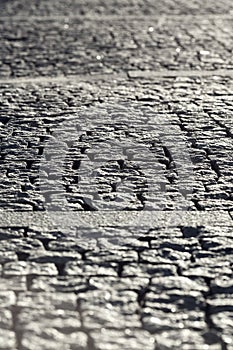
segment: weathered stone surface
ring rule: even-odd
[[[232,263],[232,153],[233,149],[232,94],[232,3],[228,0],[219,2],[171,0],[135,0],[47,1],[9,0],[0,3],[1,52],[0,57],[0,311],[0,349],[7,350],[142,350],[233,350]]]
[[[231,18],[185,17],[181,19],[167,16],[162,22],[158,17],[140,18],[140,27],[137,19],[129,18],[126,22],[121,19],[104,18],[98,19],[74,18],[68,19],[68,25],[65,18],[59,21],[55,18],[47,18],[20,20],[12,18],[0,20],[1,39],[0,72],[0,78],[38,76],[54,76],[65,75],[126,73],[130,72],[131,77],[138,72],[142,75],[145,70],[153,71],[169,70],[174,71],[232,69],[233,65],[231,52],[227,49],[232,46],[232,23]],[[151,99],[149,92],[146,97],[139,96],[139,99]],[[15,33],[11,32],[12,24],[15,28]]]
[[[188,208],[192,210],[232,210],[231,192],[232,174],[232,163],[230,159],[232,147],[231,103],[229,99],[232,87],[231,80],[227,78],[218,78],[211,82],[209,78],[181,78],[160,78],[156,85],[148,81],[137,82],[137,90],[132,82],[126,80],[109,83],[103,82],[100,90],[98,83],[87,84],[83,83],[68,85],[47,85],[42,92],[41,87],[20,86],[15,88],[10,85],[2,87],[1,92],[4,108],[2,116],[2,158],[3,180],[1,184],[1,205],[8,209],[41,211],[45,207],[62,208],[65,200],[70,210],[79,211],[108,209],[109,210],[156,210]],[[62,137],[64,144],[59,146],[66,155],[65,164],[56,164],[56,135]],[[152,100],[149,107],[146,101],[137,102],[137,94],[147,94],[159,96],[159,100]],[[126,143],[126,156],[122,156],[121,145],[112,146],[118,139]],[[179,136],[177,149],[172,146],[173,135]],[[182,194],[182,189],[185,185],[190,188],[185,200]],[[79,124],[83,132],[73,130],[72,122]],[[119,114],[119,123],[111,119],[118,110]],[[90,175],[93,167],[97,170],[91,180],[94,184],[90,184]],[[152,120],[146,119],[142,128],[142,112]],[[17,92],[17,101],[13,103],[6,101],[10,101]],[[90,107],[81,107],[81,103],[94,104]],[[100,121],[95,119],[97,114],[101,114]],[[185,162],[180,162],[183,156],[188,158]],[[168,159],[174,155],[174,164]],[[129,113],[135,121],[133,126]],[[39,182],[39,173],[44,182]],[[11,134],[12,127],[18,129]],[[59,177],[54,181],[53,174]],[[102,103],[96,103],[101,97]],[[153,164],[150,157],[154,157]],[[159,125],[156,118],[161,121]],[[48,92],[53,88],[53,93]]]
[[[16,339],[15,334],[12,330],[8,330],[0,328],[0,338],[1,340],[0,345],[0,349],[5,350],[15,350],[16,344]]]
[[[178,332],[176,331],[170,331],[172,332],[167,331],[160,334],[156,337],[157,348],[162,350],[175,349],[181,349],[186,350],[184,349],[193,350],[191,349],[200,350],[204,348],[208,350],[218,350],[222,349],[221,342],[214,340],[207,343],[205,340],[205,336],[200,332],[195,332],[188,329],[183,329]],[[212,338],[215,339],[211,333]]]
[[[182,0],[177,1],[165,0],[156,3],[152,0],[147,1],[139,0],[119,0],[115,1],[111,0],[92,0],[87,3],[83,0],[82,1],[74,0],[69,0],[65,2],[61,0],[53,0],[48,3],[46,0],[40,1],[39,3],[26,0],[21,1],[17,0],[12,1],[2,1],[1,4],[2,16],[11,15],[24,16],[61,16],[78,15],[90,17],[104,15],[130,15],[134,16],[149,15],[160,15],[165,13],[170,14],[189,14],[191,13],[197,15],[203,14],[207,15],[212,14],[228,14],[233,11],[231,0],[224,0],[217,3],[213,0],[197,1],[193,0],[187,3],[186,1]]]
[[[36,349],[41,350],[41,349],[50,350],[54,350],[58,349],[61,350],[63,349],[68,350],[77,350],[75,349],[85,350],[87,347],[87,337],[85,333],[81,332],[76,332],[68,334],[64,334],[52,328],[48,328],[42,331],[36,329],[32,331],[25,332],[22,341],[22,350],[32,350]]]
[[[44,249],[29,255],[21,253],[19,262],[13,261],[4,263],[1,285],[2,293],[0,298],[2,307],[1,320],[1,328],[8,330],[14,329],[22,349],[53,348],[60,342],[58,346],[70,349],[82,348],[88,345],[92,349],[112,348],[117,349],[121,346],[126,349],[130,347],[138,350],[142,345],[147,349],[162,348],[200,349],[204,347],[213,350],[221,349],[222,344],[230,344],[232,328],[232,307],[231,264],[232,258],[228,248],[216,249],[217,237],[230,239],[231,229],[227,226],[218,227],[210,226],[183,226],[165,229],[157,227],[149,231],[141,228],[115,229],[116,234],[122,235],[133,230],[137,239],[147,244],[138,250],[137,245],[128,246],[116,245],[114,250],[108,250],[110,244],[100,245],[80,245],[74,238],[70,239],[61,229],[57,241],[52,231],[47,231],[46,238],[37,234],[37,240],[43,242]],[[215,238],[211,246],[205,246],[207,237]],[[28,227],[27,232],[31,238],[37,232]],[[106,227],[101,229],[107,235],[113,230]],[[175,329],[178,337],[173,337]],[[15,347],[6,345],[6,349]],[[15,244],[14,249],[19,249]]]

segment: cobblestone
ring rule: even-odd
[[[12,103],[7,109],[3,106],[2,123],[2,139],[1,150],[2,162],[1,205],[9,209],[41,211],[51,200],[59,206],[58,186],[53,182],[53,191],[45,171],[43,175],[48,186],[41,189],[39,182],[40,161],[45,159],[47,166],[53,166],[48,157],[55,159],[56,155],[50,145],[51,136],[61,134],[67,145],[66,157],[65,168],[60,171],[70,209],[81,211],[101,209],[103,200],[111,208],[140,210],[146,206],[159,210],[162,202],[169,208],[179,208],[180,187],[188,178],[188,173],[193,175],[193,182],[189,184],[192,193],[188,194],[186,206],[193,210],[232,210],[231,196],[232,188],[232,164],[231,159],[232,145],[231,103],[229,99],[232,87],[230,78],[220,78],[211,84],[209,78],[181,78],[160,78],[156,85],[146,81],[135,83],[138,87],[137,95],[132,97],[133,82],[119,81],[108,86],[104,80],[100,90],[97,83],[90,84],[82,83],[64,86],[60,85],[47,85],[41,95],[41,86],[26,85],[15,88],[9,84],[1,88],[2,104],[6,106],[17,92],[17,102]],[[169,162],[169,154],[166,150],[169,145],[169,137],[180,132],[180,142],[189,155],[190,163],[187,175],[179,173]],[[147,192],[148,179],[152,178],[152,172],[143,177],[130,159],[137,161],[137,152],[144,152],[143,159],[147,167],[151,162],[151,155],[156,154],[157,178],[152,179],[155,184],[149,186],[165,186],[166,190],[162,190],[162,198],[155,187]],[[142,134],[146,132],[141,127],[139,106],[145,109],[145,117],[156,114],[169,125],[173,126],[163,130],[156,124],[152,128],[148,125],[147,139],[142,142]],[[122,169],[119,160],[121,156],[110,151],[109,145],[117,139],[127,143],[128,155]],[[87,175],[91,170],[93,158],[99,163],[108,157],[109,163],[98,170],[95,182],[91,188]],[[69,123],[79,124],[83,129],[82,133],[77,133],[77,138],[71,142],[67,130]],[[121,114],[118,126],[114,120],[106,119],[105,112],[112,113],[118,107]],[[137,96],[147,94],[157,96],[159,101],[139,102]],[[98,131],[93,129],[93,116],[100,112],[104,118],[97,123]],[[92,104],[90,115],[86,107],[80,107],[80,101],[85,104]],[[136,122],[133,126],[127,114],[129,110]],[[119,184],[117,198],[112,187]],[[53,102],[47,93],[53,87]],[[93,191],[99,193],[98,200],[93,200]],[[105,143],[98,145],[99,139],[105,138]],[[222,94],[214,92],[224,89]],[[167,205],[164,201],[164,194],[167,199]],[[124,190],[128,191],[127,195],[123,194]],[[109,102],[114,98],[115,103]],[[70,105],[71,98],[74,102]]]
[[[132,0],[52,1],[5,0],[0,3],[0,175],[0,350],[142,350],[233,350],[232,255],[232,149],[233,122],[232,117],[232,3],[228,0],[218,2],[193,0],[187,3],[182,0]]]
[[[62,16],[79,15],[84,16],[117,15],[135,15],[136,13],[142,15],[158,15],[166,13],[179,15],[192,13],[196,15],[205,14],[205,15],[214,14],[227,14],[232,13],[232,4],[230,0],[222,0],[217,3],[212,0],[207,1],[193,0],[187,3],[183,0],[164,0],[155,3],[153,0],[142,1],[144,0],[115,0],[93,0],[86,3],[85,1],[69,0],[65,2],[61,0],[53,0],[48,3],[46,0],[40,1],[39,3],[26,0],[21,1],[17,0],[12,1],[1,1],[2,16],[10,15],[13,16]]]
[[[231,52],[228,48],[232,46],[232,23],[231,18],[216,18],[184,17],[182,20],[168,16],[163,22],[155,18],[140,20],[140,27],[137,19],[130,19],[124,22],[118,19],[70,19],[68,29],[65,22],[49,19],[37,19],[17,21],[12,18],[0,20],[1,39],[0,72],[0,78],[38,76],[56,76],[63,75],[128,73],[133,74],[138,72],[169,70],[177,71],[188,70],[208,70],[223,69],[228,70],[233,68]],[[12,33],[12,25],[16,29]],[[152,33],[149,28],[155,28]],[[99,31],[95,32],[98,25]]]
[[[17,263],[8,263],[4,265],[1,290],[9,291],[7,295],[3,291],[0,298],[0,303],[5,310],[1,318],[1,327],[10,330],[14,321],[17,337],[22,349],[53,348],[58,340],[66,349],[76,349],[80,341],[79,349],[86,349],[87,343],[94,349],[110,348],[117,349],[122,345],[126,349],[131,346],[136,349],[143,345],[146,349],[163,348],[182,348],[199,349],[204,346],[209,349],[222,349],[222,343],[229,342],[231,337],[232,271],[232,252],[216,251],[215,244],[204,248],[202,238],[207,237],[217,237],[219,230],[214,226],[163,228],[158,227],[148,231],[146,229],[138,231],[137,238],[142,244],[138,251],[131,251],[122,245],[112,251],[103,246],[96,245],[86,246],[86,250],[68,237],[63,236],[63,243],[51,237],[46,245],[45,263],[40,259],[32,262],[26,257]],[[66,248],[65,259],[57,270],[48,257],[52,255],[55,262],[60,251],[65,246]],[[230,235],[231,227],[221,227],[219,237]],[[11,308],[18,311],[12,320]],[[29,227],[26,234],[32,236],[33,229]],[[180,337],[172,337],[175,328]],[[170,246],[176,255],[169,254]],[[78,259],[75,251],[81,253]],[[40,239],[45,243],[41,235]]]

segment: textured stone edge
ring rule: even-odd
[[[153,80],[157,78],[163,78],[196,77],[198,78],[203,77],[233,77],[233,70],[223,70],[192,70],[188,71],[176,70],[146,71],[133,70],[126,73],[122,72],[121,73],[107,74],[88,74],[52,76],[36,77],[32,77],[0,78],[0,85],[11,84],[38,84],[61,83],[70,83],[91,82],[121,80],[131,80],[142,79]]]
[[[2,211],[0,214],[0,227],[33,226],[38,226],[46,228],[50,228],[58,226],[63,227],[99,227],[103,226],[120,227],[134,226],[143,227],[176,227],[180,225],[193,226],[209,225],[228,226],[226,225],[233,226],[233,219],[227,211],[192,212],[184,211],[144,211],[140,212],[124,211],[99,211],[94,213],[84,212],[48,212],[34,213],[24,212]]]

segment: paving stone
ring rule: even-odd
[[[86,334],[82,332],[78,332],[72,333],[68,335],[65,335],[56,330],[52,328],[48,328],[43,331],[36,330],[27,332],[25,332],[22,341],[22,350],[32,350],[36,349],[41,350],[43,349],[48,350],[62,349],[69,350],[73,350],[78,349],[82,350],[86,349],[87,345],[87,338]]]
[[[214,315],[215,314],[220,313],[225,311],[223,310],[227,310],[231,311],[232,309],[232,302],[230,294],[213,294],[212,296],[210,295],[208,299],[208,304],[210,307],[210,313]]]
[[[134,332],[127,329],[119,331],[115,330],[107,330],[103,328],[101,333],[97,332],[92,332],[91,335],[97,345],[98,350],[106,349],[116,350],[120,348],[123,349],[127,349],[132,348],[137,350],[138,349],[144,348],[149,350],[154,349],[154,341],[148,332],[144,331],[137,330]]]
[[[72,260],[81,259],[81,255],[75,252],[54,252],[50,251],[52,252],[45,252],[41,254],[40,252],[39,252],[31,257],[31,261],[39,263],[44,263],[49,262],[55,264],[63,264],[70,260]]]
[[[204,257],[200,259],[197,259],[196,263],[192,264],[192,266],[188,265],[187,270],[183,265],[182,273],[184,276],[191,277],[195,277],[200,276],[206,278],[215,278],[221,276],[219,275],[230,276],[232,275],[232,271],[229,260],[228,262],[224,256],[219,257],[213,256],[211,257]]]
[[[15,334],[12,330],[0,329],[0,337],[1,341],[0,345],[0,349],[5,350],[14,350],[16,345],[16,341]]]
[[[113,15],[158,15],[166,13],[171,14],[189,14],[191,13],[200,15],[201,14],[228,14],[232,12],[232,4],[229,0],[225,0],[217,3],[212,0],[203,2],[197,1],[191,1],[187,3],[181,0],[177,1],[163,0],[156,4],[151,0],[146,2],[141,0],[133,1],[120,0],[116,1],[107,1],[93,0],[87,3],[84,1],[70,0],[65,3],[61,0],[48,2],[44,0],[37,3],[33,3],[27,0],[20,1],[16,0],[9,2],[5,1],[1,2],[2,16],[11,15],[24,16],[66,16],[71,14],[74,15],[88,16]],[[68,20],[65,24],[68,25]]]
[[[87,289],[87,284],[86,280],[80,277],[74,277],[73,279],[69,278],[59,277],[61,278],[49,277],[44,277],[40,276],[42,277],[37,277],[33,279],[31,284],[30,289],[33,292],[62,292],[66,293],[71,292],[77,292],[77,293]]]
[[[25,276],[10,276],[12,277],[2,278],[1,277],[0,282],[1,290],[5,292],[5,293],[13,291],[16,292],[26,291],[26,280]]]
[[[65,267],[64,274],[66,274],[70,276],[75,275],[90,277],[93,276],[117,276],[118,264],[116,263],[98,264],[79,262],[72,262],[72,261],[67,263]]]
[[[131,263],[124,266],[123,267],[122,276],[125,277],[132,277],[136,276],[140,277],[147,276],[145,277],[166,276],[175,275],[177,274],[177,270],[176,266],[173,265],[168,263],[167,264],[159,263],[160,262],[153,264],[146,263],[148,264],[141,264]]]
[[[4,263],[17,260],[17,256],[15,252],[13,251],[2,251],[1,249],[1,263]]]
[[[171,264],[180,264],[187,263],[189,262],[191,258],[191,254],[186,252],[182,253],[175,251],[175,252],[168,249],[168,250],[161,251],[159,254],[156,249],[152,250],[147,249],[149,250],[145,250],[140,254],[140,258],[143,263],[150,263],[152,264],[156,262],[157,263],[165,263],[169,262]]]
[[[76,330],[81,326],[80,320],[78,320],[77,314],[75,311],[61,310],[41,310],[35,309],[34,311],[31,307],[30,309],[24,308],[20,313],[18,317],[19,321],[18,329],[32,331],[35,329],[48,328],[55,329],[61,332],[66,334],[68,333],[72,333]]]
[[[107,251],[107,246],[103,246],[101,254],[100,246],[93,245],[91,250],[81,248],[79,257],[75,259],[67,253],[75,250],[75,239],[69,241],[63,237],[63,242],[55,244],[44,243],[46,248],[55,256],[65,247],[65,255],[64,266],[57,271],[62,276],[54,277],[46,275],[54,265],[50,263],[25,261],[20,261],[17,267],[14,263],[7,263],[3,270],[9,273],[11,285],[6,286],[6,278],[4,282],[5,287],[19,292],[17,303],[13,293],[7,302],[3,302],[18,308],[17,319],[21,319],[18,330],[23,334],[21,342],[23,348],[28,349],[36,344],[39,349],[46,346],[52,348],[58,339],[62,345],[68,349],[76,348],[73,341],[81,330],[81,323],[67,335],[66,330],[74,327],[73,316],[77,321],[79,313],[90,342],[94,342],[96,348],[108,347],[117,349],[123,340],[110,336],[114,330],[122,334],[127,330],[127,335],[123,335],[124,342],[123,348],[131,346],[136,349],[143,345],[142,334],[142,329],[146,330],[148,339],[146,345],[149,349],[154,347],[154,338],[160,347],[164,346],[178,348],[178,340],[164,336],[171,334],[175,328],[180,339],[182,339],[181,348],[199,349],[204,346],[210,349],[221,349],[221,339],[214,329],[218,329],[217,323],[228,326],[222,326],[222,338],[229,342],[230,332],[230,315],[232,296],[230,285],[230,261],[225,260],[225,268],[220,272],[217,264],[211,276],[221,276],[222,280],[215,278],[209,286],[208,280],[209,276],[204,269],[200,272],[193,272],[198,261],[201,266],[206,266],[210,269],[216,260],[215,256],[211,259],[203,254],[202,258],[197,254],[196,261],[188,260],[183,263],[179,260],[169,260],[169,256],[159,257],[158,245],[166,246],[168,234],[171,235],[171,245],[174,250],[185,254],[186,248],[194,254],[198,250],[196,246],[200,243],[203,238],[209,236],[217,237],[219,230],[215,227],[208,226],[188,227],[183,226],[169,229],[160,228],[149,230],[140,228],[134,235],[139,239],[150,239],[154,247],[150,245],[132,259],[130,252],[123,246],[116,252]],[[15,288],[16,282],[14,275],[21,274],[31,272],[31,277],[25,283],[25,289]],[[146,253],[151,251],[155,255],[150,264],[142,258]],[[213,334],[209,336],[206,318],[212,319]],[[106,336],[99,338],[96,329],[106,329]],[[223,227],[221,232],[230,237],[230,227]],[[185,329],[193,335],[192,341],[182,333]],[[9,326],[10,318],[2,318],[4,327]],[[41,325],[48,322],[47,331],[41,331]],[[219,265],[224,257],[223,252],[219,251]],[[54,236],[49,234],[48,237],[52,237],[50,243],[56,243]],[[128,231],[124,229],[118,232],[124,234]],[[104,233],[109,233],[106,227]],[[46,266],[44,277],[43,270]]]
[[[57,268],[54,264],[50,263],[39,264],[31,262],[21,261],[16,261],[18,262],[4,264],[4,268],[3,275],[6,276],[15,276],[30,275],[37,276],[35,275],[42,276],[53,276],[58,274]]]
[[[54,207],[63,206],[61,196],[67,198],[70,210],[81,211],[102,209],[104,204],[106,209],[126,210],[141,210],[145,207],[151,210],[179,208],[180,203],[192,210],[231,210],[232,174],[232,165],[229,159],[232,150],[231,123],[229,116],[231,109],[229,99],[232,87],[229,78],[217,78],[211,82],[209,78],[205,78],[202,84],[200,79],[194,78],[160,78],[156,87],[147,80],[137,84],[139,92],[144,95],[148,90],[160,95],[160,102],[154,101],[150,107],[137,102],[129,106],[130,99],[136,97],[132,90],[133,83],[126,81],[118,81],[102,86],[100,91],[98,84],[75,84],[70,88],[59,85],[52,85],[56,103],[48,97],[41,95],[40,86],[35,88],[23,86],[14,89],[12,86],[2,87],[2,96],[17,93],[18,101],[15,106],[11,105],[3,116],[5,123],[2,129],[8,133],[12,127],[18,131],[7,138],[7,145],[2,144],[3,159],[2,168],[9,169],[1,185],[2,203],[9,209],[41,211],[52,200]],[[58,125],[62,123],[67,129],[77,113],[79,113],[85,131],[80,141],[74,140],[63,145],[68,152],[63,177],[65,194],[60,193],[59,181],[51,186],[51,182],[40,166],[47,156],[55,160],[57,156],[50,151],[52,139],[50,134],[61,133],[66,141],[70,136],[68,130],[61,129]],[[130,139],[125,139],[129,144],[128,151],[138,143],[139,152],[148,153],[148,157],[143,156],[145,160],[145,166],[141,163],[146,176],[142,176],[131,161],[126,161],[123,170],[115,159],[120,156],[111,147],[108,164],[99,169],[92,187],[88,184],[89,178],[85,178],[92,166],[93,158],[110,149],[108,142],[114,142],[114,138],[125,137],[126,128]],[[172,169],[166,149],[172,147],[169,137],[180,132],[180,146],[185,141],[181,154],[176,153],[177,157],[186,156],[190,164],[182,166],[183,174],[176,171],[180,165],[176,159],[177,169]],[[156,124],[148,123],[147,138],[142,139],[142,131],[141,120],[143,112],[153,120],[153,113],[170,126],[169,131]],[[122,114],[118,117],[120,124],[113,124],[109,118],[117,107],[111,103],[95,103],[99,98],[111,100],[111,96],[117,99],[118,105],[122,99],[120,87],[124,90],[124,100],[119,108]],[[98,125],[98,131],[92,130],[93,117],[100,109],[106,123],[105,127]],[[182,199],[180,186],[185,186],[191,174],[193,178],[189,185],[191,193],[187,194],[187,202]],[[92,93],[88,103],[94,103],[92,108],[80,107],[80,102],[87,91]],[[154,172],[149,153],[156,154],[157,179],[152,177]],[[39,189],[39,168],[46,185],[49,189]],[[132,125],[126,113],[130,110],[135,119],[135,125]],[[137,147],[127,157],[133,157],[136,163]],[[10,113],[15,108],[19,108],[16,119]],[[151,180],[149,193],[142,191]],[[98,138],[107,138],[100,148]],[[52,175],[52,162],[48,159],[47,164]],[[70,107],[68,101],[71,97],[75,101]],[[99,195],[93,202],[93,192]],[[49,91],[49,84],[42,88]],[[34,138],[34,144],[31,148],[31,138]],[[16,152],[12,147],[17,142]],[[114,192],[114,185],[118,190],[118,194]],[[25,140],[30,147],[25,148]],[[149,144],[154,144],[149,152]],[[25,92],[28,97],[25,104]],[[161,140],[154,141],[160,135]],[[76,162],[80,166],[75,169]],[[192,97],[193,104],[189,104]],[[166,201],[162,200],[166,194]],[[170,149],[171,153],[177,151]],[[218,114],[216,108],[220,108]],[[55,115],[49,118],[49,114]],[[80,188],[77,182],[79,178]]]
[[[17,305],[21,308],[26,308],[50,310],[63,310],[74,311],[76,308],[76,301],[77,297],[72,293],[66,293],[65,295],[62,293],[52,293],[46,292],[48,293],[25,292],[27,293],[19,293],[17,301]]]
[[[232,3],[228,0],[217,3],[196,0],[186,3],[182,0],[164,0],[159,2],[136,0],[67,1],[57,0],[35,2],[13,0],[0,3],[1,52],[0,57],[0,208],[0,349],[9,350],[65,349],[70,350],[166,349],[201,350],[232,350],[232,329],[232,137],[233,133],[232,110]]]
[[[224,333],[230,335],[228,336],[232,336],[233,318],[233,313],[228,311],[224,312],[220,312],[215,314],[211,316],[211,318],[215,326],[216,326]]]
[[[7,229],[1,228],[1,230],[0,234],[1,240],[6,239],[16,238],[20,237],[24,237],[24,229],[16,228],[15,229],[9,228]]]
[[[11,330],[13,326],[13,322],[12,313],[10,310],[4,309],[0,311],[0,325],[1,329],[6,329]]]
[[[179,18],[172,18],[168,17],[161,23],[160,18],[141,19],[138,27],[138,20],[130,18],[126,21],[108,18],[99,19],[73,18],[66,24],[65,19],[60,21],[50,18],[19,20],[14,21],[14,17],[0,20],[0,27],[3,34],[0,41],[2,49],[0,58],[1,66],[0,73],[2,78],[14,77],[72,75],[87,74],[100,74],[125,73],[130,72],[131,76],[138,72],[143,75],[144,71],[159,71],[168,69],[173,71],[192,70],[232,69],[232,56],[228,49],[232,42],[232,22],[230,18],[221,18],[183,17],[181,22]],[[11,30],[13,25],[15,29],[15,34]],[[151,95],[147,94],[146,100]],[[98,32],[95,31],[98,25]],[[150,28],[154,29],[151,33]]]
[[[0,296],[0,304],[2,308],[5,307],[9,307],[15,304],[16,300],[16,296],[14,292],[12,291],[8,291],[7,294],[3,291],[1,291]]]
[[[207,345],[204,339],[204,338],[200,332],[195,332],[191,331],[188,329],[183,329],[178,332],[176,331],[166,331],[156,336],[157,347],[155,348],[163,350],[174,349],[192,349],[199,350],[203,349],[203,347],[209,350],[219,350],[222,348],[220,343],[208,344]]]

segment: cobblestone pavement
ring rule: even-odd
[[[0,137],[1,141],[0,164],[0,350],[13,350],[233,350],[233,292],[232,265],[233,245],[232,234],[233,140],[232,25],[233,7],[231,1],[135,0],[92,0],[88,2],[75,0],[28,1],[2,0],[0,4]]]
[[[201,17],[183,16],[181,21],[180,16],[172,17],[130,17],[126,22],[122,16],[113,17],[104,16],[94,19],[81,17],[56,19],[46,17],[44,18],[20,19],[12,17],[0,20],[1,39],[0,74],[4,77],[37,76],[48,76],[74,74],[89,74],[103,73],[107,74],[124,72],[129,73],[142,70],[160,71],[165,69],[176,70],[198,70],[233,69],[232,47],[233,43],[233,30],[232,17]],[[13,26],[16,31],[11,31]]]

